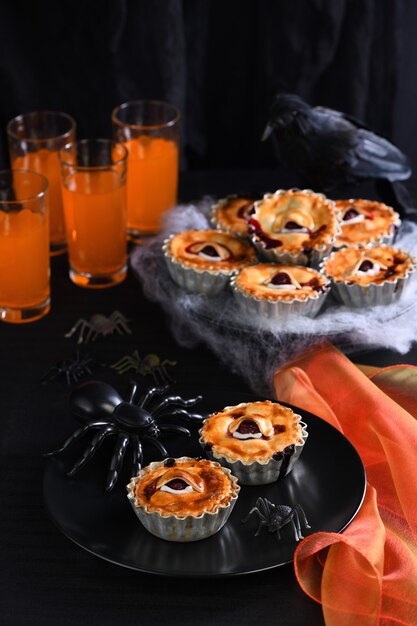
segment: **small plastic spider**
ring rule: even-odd
[[[102,314],[94,314],[88,322],[84,319],[79,319],[76,323],[65,336],[67,338],[71,338],[78,330],[78,344],[84,343],[88,343],[90,340],[95,341],[99,335],[106,336],[115,332],[121,334],[126,333],[131,334],[131,330],[128,326],[128,320],[123,314],[116,310],[108,317],[107,317]]]
[[[68,357],[59,362],[54,366],[50,368],[43,378],[41,379],[41,383],[44,384],[60,376],[65,376],[66,381],[69,386],[80,381],[81,378],[87,374],[92,374],[92,367],[100,364],[95,361],[87,354],[82,357],[81,356],[78,348],[75,357]]]
[[[159,423],[159,420],[169,416],[177,416],[193,422],[201,423],[204,418],[200,415],[189,413],[186,409],[201,401],[201,396],[186,400],[179,396],[166,395],[168,387],[155,387],[148,389],[135,403],[134,399],[138,388],[136,382],[131,382],[126,402],[115,389],[106,383],[97,381],[89,381],[74,389],[70,398],[70,409],[81,422],[88,422],[66,439],[60,448],[45,455],[51,456],[61,453],[91,430],[97,430],[90,443],[80,458],[67,473],[70,477],[80,470],[93,456],[106,437],[113,435],[117,436],[106,484],[106,491],[111,491],[118,480],[128,445],[132,450],[132,476],[138,475],[143,459],[143,443],[148,443],[157,449],[162,458],[168,458],[168,452],[159,440],[159,436],[170,431],[190,437],[190,431],[182,425]]]
[[[310,528],[304,512],[301,505],[297,504],[292,507],[285,505],[276,505],[265,498],[260,497],[256,501],[255,506],[251,509],[249,513],[242,521],[242,523],[247,522],[251,515],[255,513],[259,518],[259,524],[255,536],[259,535],[262,526],[266,526],[268,531],[272,533],[276,531],[278,540],[281,538],[280,530],[287,524],[291,524],[294,532],[295,540],[299,541],[304,538],[301,531],[300,517],[305,528]]]
[[[173,379],[166,370],[166,366],[175,366],[177,362],[166,360],[161,361],[157,354],[150,353],[141,358],[137,349],[131,355],[127,355],[122,358],[111,366],[114,369],[120,374],[123,374],[132,369],[137,373],[143,376],[150,374],[153,378],[155,384],[160,385],[164,385],[174,381]]]

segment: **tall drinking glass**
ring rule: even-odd
[[[50,111],[41,111],[22,114],[9,121],[7,128],[11,165],[13,169],[27,169],[42,174],[47,178],[49,185],[48,203],[50,228],[50,252],[54,255],[64,252],[66,248],[65,228],[60,180],[60,169],[58,155],[59,150],[66,144],[75,139],[75,122],[72,117],[65,113]]]
[[[175,204],[177,200],[179,149],[179,125],[180,117],[178,109],[170,104],[158,101],[133,101],[122,104],[112,111],[113,136],[116,141],[124,143],[129,152],[128,163],[127,193],[128,211],[128,235],[132,241],[139,243],[143,236],[155,234],[160,229],[162,213]]]
[[[2,170],[0,174],[0,319],[7,322],[21,323],[33,321],[45,315],[50,310],[49,251],[49,236],[47,202],[48,183],[45,177],[34,172],[23,170]]]
[[[127,219],[126,198],[126,180],[127,152],[123,145],[104,139],[93,139],[77,141],[66,145],[59,153],[61,168],[63,197],[71,280],[78,286],[96,288],[109,287],[121,282],[127,275],[127,253],[126,230]]]

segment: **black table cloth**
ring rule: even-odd
[[[87,553],[63,536],[47,516],[42,499],[43,454],[57,446],[77,426],[68,408],[69,388],[63,375],[42,384],[41,379],[60,361],[75,354],[77,344],[64,336],[79,318],[89,319],[95,312],[107,315],[117,309],[130,320],[132,335],[109,335],[83,348],[94,357],[93,378],[118,377],[106,366],[137,349],[141,356],[152,353],[177,364],[169,369],[179,384],[196,388],[201,384],[210,390],[249,391],[244,382],[221,366],[215,356],[203,346],[190,350],[178,346],[171,337],[165,317],[159,307],[143,298],[140,285],[131,271],[123,284],[109,290],[83,290],[70,283],[66,256],[51,259],[52,285],[52,307],[49,315],[35,323],[24,325],[0,324],[0,441],[1,545],[0,622],[7,625],[82,624],[118,624],[135,625],[181,624],[252,625],[259,622],[266,624],[317,625],[323,624],[321,607],[304,594],[296,582],[292,564],[258,574],[222,579],[199,580],[167,578],[143,574],[108,563]],[[181,182],[181,197],[188,200],[206,193],[223,194],[246,188],[265,190],[292,184],[283,177],[277,180],[275,172],[217,172],[183,175]],[[407,357],[382,350],[357,356],[362,362],[386,364],[416,360],[412,353]],[[127,376],[117,379],[120,389],[127,382]]]

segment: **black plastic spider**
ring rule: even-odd
[[[267,528],[268,532],[276,532],[278,540],[281,538],[280,531],[286,524],[291,524],[294,532],[295,540],[299,541],[304,538],[301,531],[300,517],[305,528],[310,528],[304,512],[301,505],[297,504],[292,507],[285,505],[276,505],[265,498],[260,497],[256,501],[255,506],[251,509],[249,513],[241,522],[246,523],[253,513],[257,514],[259,518],[259,524],[255,536],[259,535],[261,529],[264,524]]]
[[[75,356],[65,358],[49,369],[47,373],[43,377],[40,382],[44,384],[61,376],[65,376],[66,381],[69,386],[80,381],[81,378],[87,374],[92,374],[92,367],[102,365],[98,363],[88,354],[81,356],[79,349],[77,349]]]
[[[172,432],[188,436],[192,433],[188,429],[176,424],[160,424],[159,420],[169,416],[177,416],[193,422],[201,423],[204,417],[198,414],[189,413],[186,408],[194,405],[201,400],[201,396],[186,400],[179,396],[167,395],[168,386],[151,388],[135,401],[138,384],[131,381],[126,402],[110,384],[98,381],[88,381],[74,389],[70,397],[70,408],[80,422],[88,422],[67,438],[59,449],[49,452],[45,456],[51,456],[61,453],[91,430],[97,430],[89,445],[80,458],[66,474],[72,476],[82,468],[92,457],[106,437],[113,435],[117,437],[106,483],[106,491],[111,491],[117,483],[127,448],[130,443],[133,452],[132,467],[133,475],[137,475],[141,467],[143,459],[143,443],[152,444],[164,459],[169,456],[166,449],[159,440],[161,434]]]

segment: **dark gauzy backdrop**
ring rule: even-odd
[[[371,128],[395,141],[401,130],[396,129],[395,121],[404,119],[401,109],[404,57],[407,41],[402,29],[409,21],[412,0],[45,0],[28,3],[24,0],[8,0],[0,5],[0,87],[1,167],[8,167],[5,125],[9,119],[22,112],[43,109],[66,111],[76,118],[79,137],[110,136],[110,114],[113,107],[126,100],[147,98],[169,100],[180,107],[182,114],[182,169],[260,167],[272,165],[275,158],[271,144],[259,142],[272,96],[279,91],[295,92],[310,102],[343,110],[365,121]],[[409,132],[405,132],[403,138],[406,143]]]

